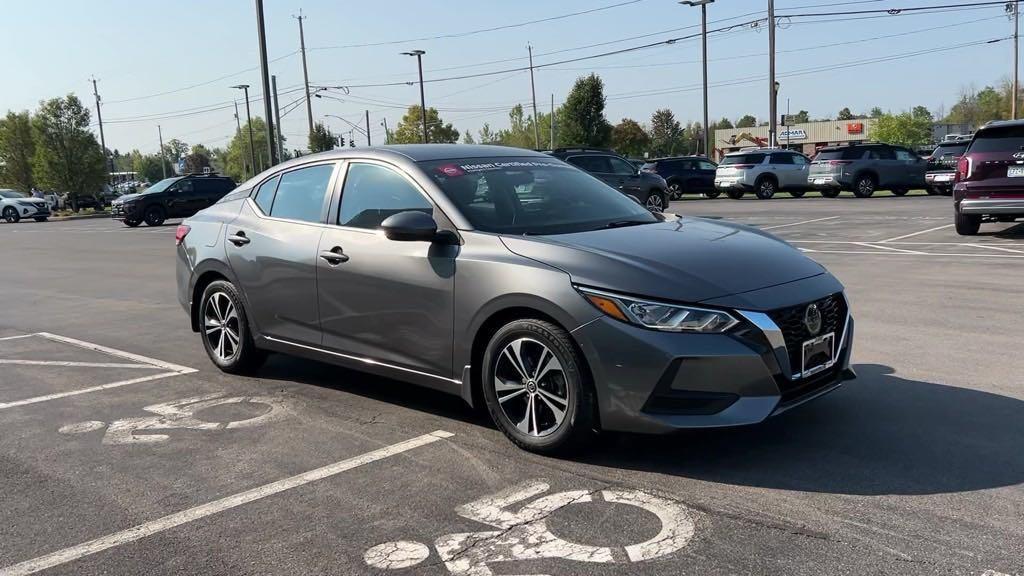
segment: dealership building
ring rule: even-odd
[[[812,157],[818,148],[830,145],[838,145],[868,140],[875,119],[865,119],[822,121],[797,124],[786,126],[779,125],[778,145],[801,152]],[[715,130],[714,157],[717,161],[727,153],[747,148],[768,145],[769,126]]]

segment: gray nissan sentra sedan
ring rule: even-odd
[[[818,264],[771,235],[735,223],[651,213],[625,195],[580,170],[544,154],[498,146],[412,145],[335,151],[293,159],[249,180],[216,204],[185,221],[176,232],[178,294],[213,363],[227,373],[255,371],[269,351],[297,355],[408,381],[460,396],[473,405],[486,405],[497,426],[517,445],[539,453],[565,449],[601,430],[659,433],[682,428],[754,424],[832,390],[854,376],[849,366],[854,326],[842,285]]]

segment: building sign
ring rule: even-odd
[[[854,123],[848,123],[846,126],[848,134],[863,134],[864,130],[864,124],[861,122]]]
[[[807,138],[806,130],[802,129],[790,129],[786,130],[782,130],[779,135],[779,140],[788,142],[794,140],[803,140]]]

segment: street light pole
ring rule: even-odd
[[[367,142],[367,147],[372,146],[370,131],[370,123],[369,110],[366,110],[365,113],[366,132]]]
[[[277,165],[277,155],[274,143],[274,121],[268,63],[264,17],[263,0],[255,0],[257,23],[262,87],[265,121],[265,128],[269,166]]]
[[[532,55],[532,45],[528,44],[529,60],[531,85],[531,89],[533,112],[533,119],[535,138],[535,149],[540,149],[539,138],[539,123],[537,106],[534,79],[534,73]]]
[[[248,93],[249,85],[247,84],[239,84],[231,87],[237,89],[242,89],[244,92],[246,107],[248,132],[250,157],[253,174],[254,176],[257,172],[255,151],[254,146],[254,140],[252,128],[250,104]]]
[[[704,152],[705,156],[710,158],[710,149],[711,135],[709,123],[708,77],[707,38],[707,5],[712,3],[716,0],[683,0],[679,3],[693,7],[696,6],[701,6],[702,30],[702,53],[703,75],[703,109],[704,143]]]
[[[769,138],[769,146],[775,147],[777,140],[777,122],[778,122],[776,101],[778,86],[776,81],[775,66],[775,29],[776,27],[774,5],[774,0],[768,0],[768,16],[769,60],[770,117]]]
[[[382,121],[382,125],[385,131],[385,144],[389,145],[391,144],[390,139],[390,133],[388,128],[387,121],[386,117],[384,117]]]
[[[311,97],[309,89],[308,70],[306,56],[306,51],[304,41],[304,35],[303,20],[307,18],[303,16],[300,8],[299,16],[292,16],[299,21],[300,39],[300,49],[302,57],[305,95],[308,119],[308,125],[309,133],[312,134],[314,128],[311,104]]]
[[[1011,101],[1011,119],[1017,120],[1018,116],[1019,82],[1019,15],[1020,7],[1019,0],[1012,1],[1007,7],[1013,10],[1014,41],[1013,48],[1014,52],[1013,63],[1013,81]]]
[[[276,79],[276,75],[272,75],[271,79],[273,95],[273,101],[275,124],[275,145],[279,161],[284,161],[283,146],[282,127],[280,117],[280,113],[278,93]]]
[[[426,52],[422,50],[414,50],[402,53],[403,55],[414,56],[417,58],[419,75],[419,81],[421,101],[421,114],[423,130],[423,143],[428,143],[429,141],[427,126],[427,110],[425,104],[425,99],[423,75],[422,61],[422,57]]]
[[[162,129],[160,125],[158,125],[158,133],[160,149],[161,166],[162,170],[163,179],[167,179],[166,166],[166,160],[164,152],[164,148],[162,138]]]

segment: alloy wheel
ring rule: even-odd
[[[652,212],[662,212],[664,208],[664,203],[661,194],[657,192],[653,192],[646,198],[645,207]]]
[[[225,292],[214,292],[209,298],[204,309],[204,334],[210,349],[219,359],[225,362],[230,361],[238,352],[240,341],[239,318],[234,304]]]
[[[550,434],[559,428],[565,419],[570,403],[570,395],[562,365],[557,356],[544,344],[532,338],[519,338],[507,344],[498,357],[495,367],[493,384],[497,401],[505,417],[520,431],[530,436],[541,437]]]

